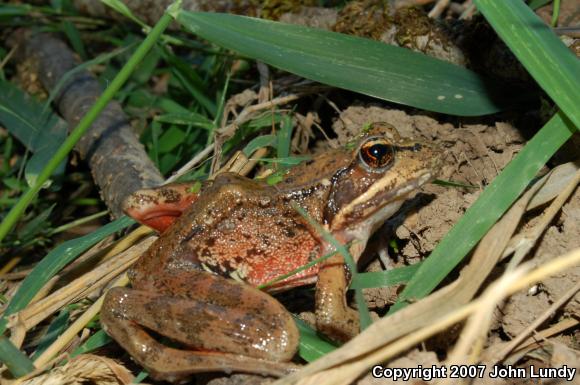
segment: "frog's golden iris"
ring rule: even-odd
[[[393,164],[395,157],[395,153],[392,145],[386,140],[380,137],[370,137],[361,146],[359,152],[359,156],[365,167],[371,171],[382,172],[384,171]]]

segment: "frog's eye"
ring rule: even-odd
[[[371,137],[366,140],[361,146],[359,150],[359,158],[365,167],[371,171],[380,172],[384,171],[391,166],[395,158],[395,154],[393,146],[388,141],[383,138]]]

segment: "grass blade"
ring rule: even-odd
[[[110,337],[101,329],[94,334],[89,338],[71,354],[71,358],[78,356],[78,355],[87,353],[97,349],[107,344],[112,341],[112,338]]]
[[[571,122],[562,112],[558,112],[526,145],[521,151],[504,169],[482,193],[477,200],[466,212],[447,234],[420,267],[400,296],[398,302],[390,308],[389,315],[405,306],[406,302],[410,302],[422,298],[431,292],[445,277],[467,254],[512,204],[553,154],[569,139],[576,130]]]
[[[67,124],[55,114],[43,110],[42,104],[9,82],[0,81],[0,121],[8,130],[14,136],[34,154],[27,164],[25,174],[27,182],[31,185],[35,183],[37,177],[46,163],[55,153],[66,137],[67,131]],[[65,165],[63,161],[58,167],[57,175],[62,175]]]
[[[84,134],[115,94],[120,90],[132,73],[159,38],[172,19],[169,13],[165,13],[121,70],[91,108],[86,114],[60,147],[55,155],[47,163],[38,177],[34,185],[20,197],[19,201],[13,207],[5,217],[0,225],[0,243],[15,225],[28,206],[34,199],[44,184],[50,177],[58,166],[66,157],[78,141]],[[175,13],[175,9],[171,9],[171,13]],[[174,4],[169,8],[175,8]]]
[[[21,352],[4,336],[0,336],[0,361],[6,365],[11,373],[16,377],[22,376],[34,370],[34,367],[32,363],[28,358],[28,357]]]
[[[35,360],[47,349],[69,326],[70,314],[69,310],[65,307],[51,322],[45,334],[43,335],[38,344],[37,349],[34,353],[30,359]]]
[[[56,247],[39,262],[28,276],[23,281],[7,307],[0,322],[0,334],[5,331],[7,322],[6,317],[26,307],[41,287],[64,267],[82,253],[104,238],[128,226],[135,222],[127,217],[123,217],[113,222],[112,222],[89,234],[63,243]]]
[[[275,135],[271,134],[262,135],[257,137],[253,139],[244,147],[243,152],[245,156],[249,157],[258,149],[264,147],[270,147],[275,145],[277,139]]]
[[[410,265],[397,268],[390,270],[376,272],[358,273],[353,279],[350,285],[350,289],[357,289],[376,288],[390,286],[405,283],[411,279],[418,269],[421,263]]]
[[[317,232],[321,235],[323,239],[334,247],[336,251],[342,255],[347,266],[349,267],[351,275],[354,279],[358,274],[357,267],[352,256],[349,251],[349,246],[341,244],[338,240],[335,239],[333,235],[324,229],[319,223],[309,216],[307,212],[301,207],[293,202],[290,204],[298,213],[306,219],[311,226],[315,228]],[[361,331],[365,329],[372,324],[372,319],[361,289],[354,289],[354,296],[357,306],[358,312],[360,319],[360,325]]]
[[[523,1],[475,0],[477,7],[514,54],[539,84],[574,124],[578,128],[580,128],[580,110],[578,106],[580,99],[580,63],[573,53],[569,50],[551,30]]]
[[[411,51],[371,40],[322,30],[235,15],[211,13],[195,13],[180,11],[176,19],[193,33],[223,47],[236,51],[245,56],[261,60],[271,65],[313,80],[383,99],[432,111],[465,116],[481,115],[495,112],[513,101],[503,90],[501,95],[495,92],[493,97],[491,91],[495,87],[470,70]]]
[[[309,362],[313,361],[336,349],[335,346],[321,339],[316,333],[317,332],[299,318],[294,315],[294,320],[300,332],[300,336],[299,355],[305,360]]]

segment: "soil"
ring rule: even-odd
[[[433,184],[426,185],[417,195],[411,207],[394,227],[394,235],[405,244],[391,267],[410,264],[428,255],[470,205],[475,201],[482,190],[507,164],[519,152],[526,140],[519,130],[510,123],[498,121],[491,125],[477,124],[465,124],[458,127],[423,115],[411,115],[403,111],[372,106],[366,107],[358,106],[347,108],[333,126],[338,135],[337,142],[342,144],[356,133],[356,127],[369,121],[383,121],[396,126],[403,136],[418,137],[438,143],[446,149],[446,164],[438,178],[475,186],[471,188],[444,187]],[[580,280],[580,265],[545,280],[526,291],[515,294],[496,312],[493,330],[488,342],[508,340],[516,336],[542,314],[551,304],[574,286]],[[577,188],[552,225],[548,228],[527,260],[538,266],[553,258],[580,247],[580,192]],[[389,364],[389,367],[416,367],[420,364],[425,367],[442,364],[432,352],[419,352],[415,351]],[[396,298],[396,288],[365,289],[366,300],[374,311],[380,311]],[[578,293],[551,318],[552,322],[579,315],[580,293]],[[570,334],[556,338],[554,343],[560,343],[573,356],[577,355],[579,331],[575,330]],[[391,379],[375,379],[369,374],[359,384],[390,383]],[[528,215],[521,229],[531,226],[541,210],[537,210]],[[375,271],[381,268],[376,260],[366,271]],[[452,340],[457,336],[452,330],[445,334]],[[528,383],[499,380],[492,383]]]

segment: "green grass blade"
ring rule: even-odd
[[[32,360],[36,360],[50,345],[56,341],[61,334],[65,332],[69,325],[70,315],[70,311],[66,308],[65,308],[59,312],[59,313],[51,322],[46,332],[42,337],[38,343],[37,349],[34,353],[31,358]]]
[[[13,135],[34,154],[26,164],[25,175],[27,181],[31,186],[35,183],[39,173],[66,138],[67,130],[67,124],[55,114],[43,110],[42,104],[9,82],[0,81],[0,121],[8,130]],[[62,175],[65,167],[64,161],[58,166],[57,175]]]
[[[337,254],[337,250],[327,254],[321,257],[315,259],[285,274],[280,275],[273,279],[257,286],[258,289],[263,290],[275,284],[301,272],[315,265],[320,263],[334,255]]]
[[[390,270],[376,272],[358,273],[353,279],[350,285],[350,289],[360,289],[386,287],[408,282],[417,271],[421,263],[410,265],[397,268]]]
[[[153,119],[159,122],[181,125],[190,125],[208,130],[214,129],[214,123],[203,115],[193,112],[189,112],[185,113],[168,113],[156,116]]]
[[[107,344],[112,341],[112,338],[107,335],[103,330],[99,330],[89,338],[71,354],[71,358],[75,357],[81,354],[87,353],[97,349]]]
[[[6,216],[0,225],[0,243],[15,225],[28,206],[34,199],[44,184],[50,177],[58,166],[66,157],[80,139],[113,97],[118,92],[147,53],[159,38],[172,19],[169,13],[165,13],[142,43],[99,98],[59,148],[57,152],[48,162],[45,167],[39,175],[34,185],[20,197],[19,201],[13,207]],[[174,8],[171,12],[175,12]]]
[[[509,48],[538,83],[576,126],[580,129],[580,108],[578,108],[580,101],[580,62],[541,19],[527,6],[521,1],[476,0],[475,4]]]
[[[262,135],[257,137],[253,139],[245,146],[243,150],[243,154],[248,157],[252,155],[257,149],[264,147],[270,147],[275,145],[277,139],[275,135],[271,134]]]
[[[120,56],[131,50],[135,47],[136,43],[132,43],[126,46],[118,48],[110,52],[102,54],[88,61],[86,61],[76,66],[63,75],[54,87],[51,89],[48,97],[44,103],[44,111],[49,111],[52,103],[63,88],[75,74],[99,64],[103,64],[106,63],[112,59]]]
[[[215,103],[207,97],[203,90],[198,87],[182,72],[175,68],[172,72],[175,76],[181,83],[185,89],[189,92],[194,99],[198,101],[200,105],[206,109],[211,115],[215,117],[217,112],[217,107]]]
[[[501,94],[495,93],[495,100],[489,92],[495,87],[470,70],[411,51],[371,40],[317,29],[234,15],[211,13],[195,13],[180,11],[177,20],[193,33],[223,47],[236,51],[245,56],[261,60],[271,65],[326,84],[351,90],[386,100],[432,111],[465,116],[481,115],[496,112],[512,101],[504,89]]]
[[[110,7],[121,14],[129,19],[143,28],[150,28],[148,25],[136,17],[124,3],[118,0],[101,0],[101,2]]]
[[[535,10],[546,5],[552,1],[553,0],[531,0],[528,5],[531,9]]]
[[[65,266],[89,248],[106,237],[134,223],[131,218],[123,217],[102,227],[98,230],[79,238],[64,242],[54,249],[41,260],[24,280],[6,308],[0,320],[0,361],[6,364],[12,374],[17,377],[24,375],[34,369],[32,362],[7,339],[2,336],[6,329],[8,316],[17,312],[26,307],[41,288]]]
[[[0,336],[0,361],[6,365],[11,373],[16,377],[22,376],[34,370],[34,366],[27,356],[25,355],[19,350],[4,336]]]
[[[554,0],[553,4],[553,8],[551,21],[551,25],[552,27],[556,27],[558,23],[559,16],[560,10],[560,0]]]
[[[62,29],[66,36],[70,44],[73,48],[76,53],[81,57],[81,60],[87,60],[88,56],[82,39],[79,31],[76,27],[71,21],[65,20],[62,24]]]
[[[481,194],[477,200],[466,212],[441,241],[422,265],[401,294],[397,303],[390,309],[389,315],[405,306],[409,302],[422,298],[431,292],[445,277],[467,254],[512,204],[553,154],[569,139],[576,130],[571,122],[562,112],[558,112],[526,145]]]
[[[335,346],[321,339],[312,328],[299,318],[294,315],[294,319],[300,333],[299,355],[306,361],[311,362],[336,349]]]
[[[277,157],[282,158],[288,158],[290,154],[291,139],[292,135],[293,125],[292,118],[288,115],[284,115],[281,123],[279,132],[277,134],[278,139],[277,144]]]
[[[41,287],[64,267],[82,253],[104,238],[128,226],[135,222],[127,217],[123,217],[106,225],[95,231],[82,237],[67,241],[56,247],[41,260],[27,277],[25,278],[4,312],[3,318],[0,321],[0,334],[4,332],[6,328],[6,317],[21,310],[26,307]]]
[[[14,5],[9,5],[5,4],[0,7],[0,17],[5,17],[24,16],[28,15],[35,8],[30,5],[26,4]]]

